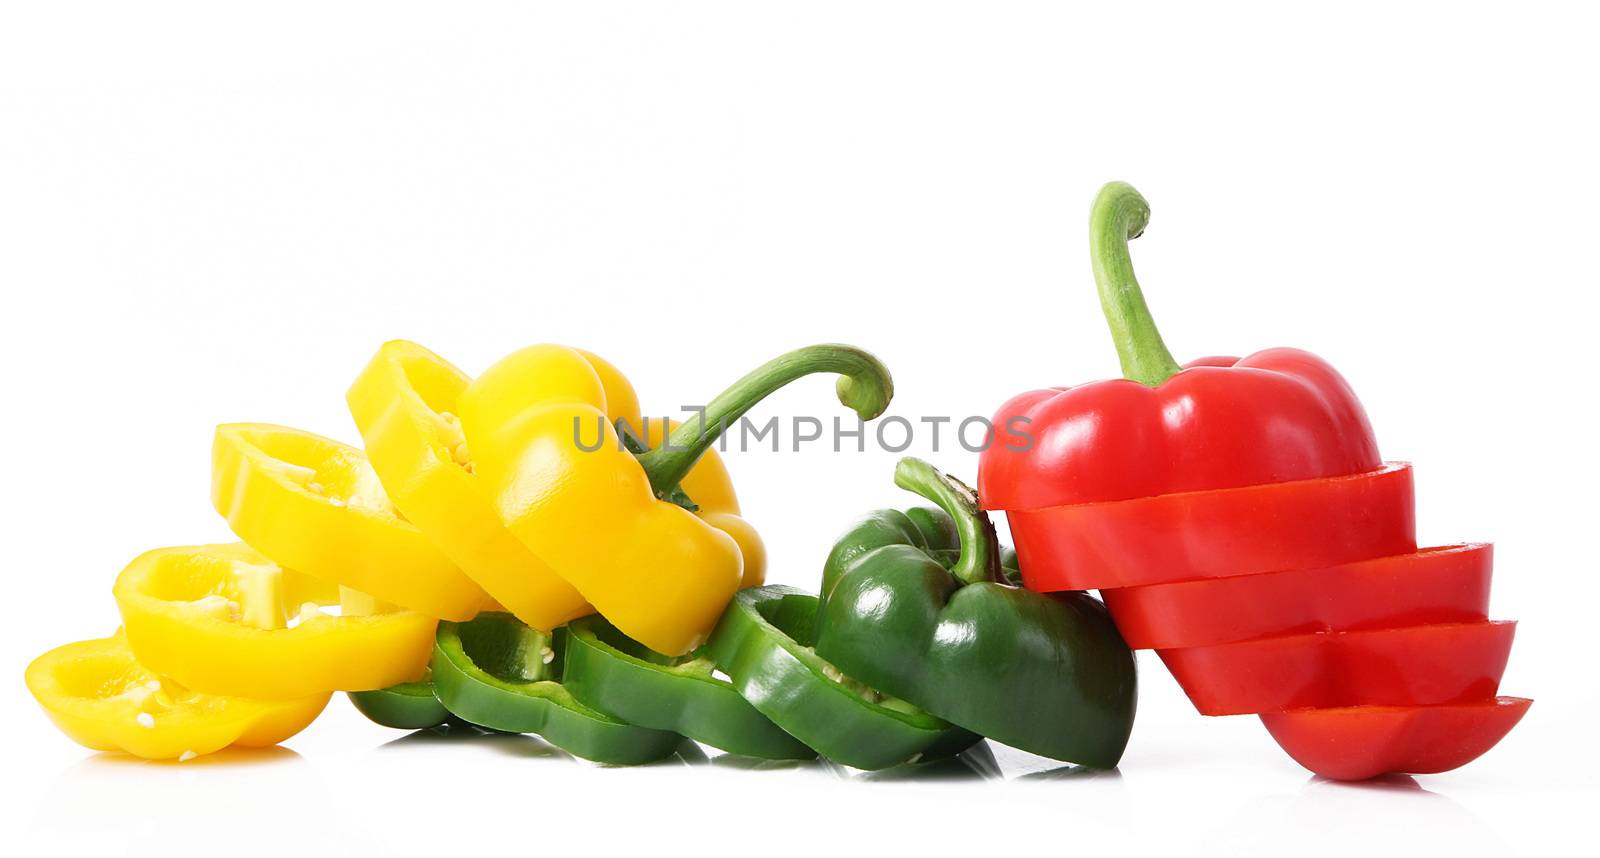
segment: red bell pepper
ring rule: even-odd
[[[1410,465],[1391,464],[1381,469],[1357,474],[1202,491],[1190,491],[1109,502],[1064,505],[1034,510],[1010,510],[1007,514],[1025,582],[1032,590],[1047,591],[1140,587],[1194,579],[1245,575],[1311,566],[1326,566],[1415,551],[1413,482]]]
[[[1201,713],[1300,712],[1263,715],[1268,727],[1298,761],[1331,776],[1363,776],[1400,768],[1437,771],[1481,753],[1515,723],[1494,703],[1515,627],[1485,620],[1491,553],[1486,545],[1416,551],[1410,467],[1382,464],[1368,419],[1348,384],[1329,364],[1301,350],[1271,349],[1242,358],[1205,358],[1181,367],[1164,345],[1134,275],[1127,242],[1143,233],[1150,213],[1144,199],[1126,183],[1104,187],[1091,210],[1091,252],[1100,299],[1125,378],[1024,393],[1003,404],[993,420],[997,432],[980,459],[979,490],[984,508],[1006,511],[1026,584],[1035,590],[1102,589],[1114,618],[1134,645],[1155,647]]]
[[[1362,406],[1342,376],[1319,357],[1296,349],[1270,349],[1242,359],[1212,358],[1181,368],[1164,345],[1133,272],[1127,241],[1142,234],[1150,216],[1147,203],[1130,185],[1112,182],[1098,196],[1091,215],[1091,251],[1103,309],[1111,329],[1125,378],[1028,392],[1009,400],[997,413],[995,427],[1026,427],[1034,443],[992,443],[983,456],[979,479],[979,494],[989,509],[1024,510],[1353,474],[1377,469],[1381,463],[1375,438]]]
[[[1159,655],[1202,715],[1250,714],[1303,708],[1369,705],[1416,705],[1464,702],[1492,697],[1497,691],[1513,643],[1514,622],[1479,622],[1358,631],[1303,634],[1204,647],[1159,650]]]
[[[1104,591],[1104,598],[1127,644],[1134,649],[1195,647],[1318,631],[1339,631],[1481,621],[1487,618],[1493,551],[1489,544],[1476,544],[1429,548],[1413,553],[1355,562],[1329,568],[1316,567],[1273,573]]]
[[[1381,461],[1368,418],[1343,377],[1319,357],[1297,349],[1275,348],[1240,358],[1207,358],[1180,367],[1165,347],[1133,279],[1124,239],[1119,246],[1096,246],[1097,275],[1102,266],[1126,272],[1128,288],[1101,294],[1109,312],[1118,314],[1112,326],[1126,378],[1093,382],[1075,387],[1036,390],[1016,396],[1000,408],[995,426],[1029,426],[1036,442],[1025,452],[1018,443],[993,445],[980,489],[998,509],[1029,509],[1350,474],[1379,468]],[[1141,231],[1147,212],[1120,205],[1106,216]]]
[[[1521,719],[1533,702],[1524,698],[1500,697],[1467,703],[1430,706],[1374,706],[1290,711],[1261,715],[1261,719],[1278,744],[1302,766],[1326,777],[1341,780],[1359,780],[1390,772],[1421,774],[1444,772],[1469,763],[1496,745]]]

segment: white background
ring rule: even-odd
[[[1586,849],[1595,799],[1596,412],[1593,373],[1597,216],[1594,22],[1574,7],[1340,3],[1322,10],[1145,2],[1070,12],[1064,4],[606,4],[465,6],[8,3],[0,20],[0,340],[5,370],[3,513],[4,838],[65,850],[300,852],[321,845],[462,855],[483,848],[826,850],[1354,852],[1358,849],[1545,853]],[[812,341],[848,341],[873,349],[896,373],[898,415],[986,415],[1014,391],[1116,374],[1087,267],[1086,207],[1107,179],[1131,180],[1153,202],[1153,224],[1133,252],[1155,313],[1179,359],[1296,344],[1331,359],[1362,395],[1386,456],[1416,462],[1421,538],[1497,542],[1494,614],[1522,621],[1503,691],[1538,699],[1524,723],[1490,755],[1457,773],[1354,787],[1314,781],[1276,748],[1254,718],[1200,718],[1154,658],[1143,658],[1140,720],[1119,774],[1062,780],[848,782],[827,768],[751,772],[698,764],[609,771],[542,754],[536,741],[401,742],[336,699],[324,718],[278,753],[162,767],[90,755],[52,730],[20,682],[26,661],[49,647],[113,629],[112,577],[146,547],[227,539],[207,500],[209,435],[217,421],[273,420],[354,439],[342,392],[383,339],[415,338],[473,372],[522,344],[553,340],[592,347],[628,371],[654,414],[698,402],[770,354]],[[812,587],[831,536],[859,511],[909,500],[890,484],[891,454],[831,455],[817,446],[729,456],[747,514],[766,535],[774,580]],[[810,379],[772,398],[765,414],[838,414],[827,382]],[[971,477],[976,456],[921,436],[912,451]],[[1043,763],[1000,751],[1011,776]]]

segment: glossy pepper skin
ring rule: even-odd
[[[1429,548],[1410,554],[1393,555],[1328,567],[1314,567],[1253,575],[1107,590],[1102,594],[1126,640],[1135,649],[1200,647],[1270,637],[1332,630],[1350,631],[1487,621],[1493,551],[1487,543]]]
[[[630,450],[610,421],[606,389],[583,354],[561,346],[535,346],[507,357],[472,382],[459,398],[461,423],[480,483],[507,529],[627,636],[666,656],[684,655],[703,643],[736,590],[761,579],[747,574],[749,527],[686,478],[724,428],[773,391],[798,378],[817,372],[841,373],[837,389],[840,400],[867,420],[882,413],[893,392],[887,369],[866,353],[848,346],[813,346],[783,355],[744,377],[708,404],[703,414],[675,428],[669,439],[647,453]]]
[[[978,490],[986,509],[1021,510],[1341,475],[1373,470],[1382,465],[1367,414],[1342,376],[1321,358],[1297,349],[1273,348],[1242,358],[1205,358],[1180,368],[1162,341],[1133,274],[1126,241],[1141,234],[1149,218],[1149,206],[1130,186],[1113,182],[1102,191],[1091,216],[1091,244],[1100,298],[1118,350],[1125,378],[1031,391],[1010,399],[995,415],[995,427],[1024,426],[1034,439],[1028,449],[1015,437],[999,436],[981,458]]]
[[[376,689],[419,678],[428,662],[437,621],[414,612],[400,610],[363,616],[352,610],[334,616],[320,609],[347,603],[334,584],[282,568],[247,546],[236,543],[156,549],[137,557],[119,574],[113,589],[129,644],[141,663],[187,687],[212,694],[273,699],[304,697],[333,691]]]
[[[1410,467],[1380,464],[1370,426],[1347,384],[1325,362],[1297,349],[1271,349],[1243,359],[1205,358],[1180,368],[1161,339],[1134,275],[1128,244],[1148,223],[1149,207],[1133,187],[1111,182],[1098,195],[1090,216],[1094,275],[1125,378],[1022,394],[1001,407],[994,421],[1008,432],[981,455],[979,484],[986,507],[1005,509],[1029,587],[1039,590],[1098,588],[1131,642],[1157,650],[1200,713],[1260,713],[1275,737],[1299,762],[1328,777],[1346,778],[1468,761],[1511,728],[1513,708],[1485,705],[1496,692],[1512,641],[1512,625],[1485,621],[1490,567],[1487,546],[1416,550]],[[1474,741],[1454,743],[1458,729]]]
[[[679,733],[689,738],[735,754],[763,759],[794,760],[815,758],[816,752],[782,730],[740,695],[730,681],[714,676],[715,664],[706,656],[664,657],[628,639],[598,615],[574,621],[567,626],[563,683],[577,700],[593,708],[637,725]]]
[[[373,722],[390,728],[412,730],[431,728],[445,723],[451,715],[436,697],[430,671],[421,679],[370,691],[347,692],[348,697],[357,710]]]
[[[561,683],[564,630],[552,636],[528,627],[506,612],[486,612],[467,623],[440,623],[432,664],[435,695],[450,713],[472,724],[507,732],[536,733],[555,746],[584,759],[612,765],[642,764],[670,756],[684,740],[679,734],[637,726],[592,709],[577,701]]]
[[[312,433],[272,424],[225,424],[217,427],[213,448],[212,502],[239,538],[280,565],[367,593],[375,598],[434,618],[469,619],[487,604],[488,596],[394,508],[362,450]]]
[[[1495,746],[1521,719],[1533,702],[1529,699],[1503,696],[1474,702],[1428,706],[1363,706],[1343,708],[1297,710],[1261,715],[1262,721],[1279,745],[1302,766],[1320,775],[1337,780],[1360,780],[1391,772],[1426,774],[1448,771],[1468,764]]]
[[[1410,705],[1464,702],[1492,698],[1497,692],[1514,639],[1514,622],[1474,622],[1290,635],[1209,646],[1159,650],[1160,657],[1201,715],[1221,715],[1265,713],[1294,709],[1378,705]]]
[[[552,570],[503,526],[491,499],[480,489],[473,459],[459,420],[459,400],[473,379],[446,360],[415,342],[391,341],[380,348],[347,393],[347,400],[374,470],[397,509],[504,608],[535,628],[548,630],[594,611],[580,593]],[[640,425],[639,402],[631,385],[615,368],[591,353],[574,350],[582,360],[564,363],[569,370],[593,377],[603,390],[607,421]]]
[[[858,769],[873,770],[954,755],[982,740],[980,736],[922,711],[906,701],[882,694],[841,673],[813,650],[818,598],[787,586],[769,585],[740,591],[721,620],[707,646],[708,654],[748,701],[780,727],[829,760]]]
[[[849,675],[981,735],[1036,754],[1099,768],[1115,767],[1126,747],[1135,714],[1137,685],[1134,659],[1102,604],[1084,593],[1038,594],[1003,582],[998,538],[971,489],[920,460],[906,458],[896,468],[896,484],[937,503],[954,527],[917,526],[914,517],[876,512],[850,530],[831,553],[825,570],[817,633],[817,652]],[[955,564],[947,566],[935,552],[960,547]]]
[[[1406,464],[1391,463],[1379,469],[1358,474],[1028,510],[1008,510],[1007,517],[1031,588],[1042,591],[1139,587],[1200,579],[1244,576],[1310,566],[1326,566],[1412,552],[1416,547],[1412,469]]]
[[[121,631],[111,637],[68,644],[39,656],[27,668],[25,678],[29,690],[57,727],[73,741],[97,751],[119,751],[152,760],[184,760],[231,747],[268,747],[288,739],[308,726],[324,708],[330,696],[326,693],[286,700],[251,699],[198,693],[148,669],[136,660]]]

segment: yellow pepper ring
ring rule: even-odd
[[[502,525],[491,501],[479,490],[470,452],[456,415],[458,397],[467,388],[471,378],[438,355],[415,343],[395,340],[382,346],[349,390],[347,400],[374,469],[397,509],[492,597],[525,624],[546,631],[594,611],[581,594],[534,555]],[[610,386],[598,379],[608,398],[633,411],[621,416],[637,421],[637,400],[624,379],[612,369]]]
[[[139,556],[118,576],[114,590],[131,650],[143,665],[197,691],[231,696],[277,699],[380,688],[420,678],[430,656],[436,621],[411,610],[361,616],[332,616],[322,608],[341,603],[337,587],[319,579],[284,569],[242,543],[157,549]]]
[[[480,482],[507,528],[628,636],[664,655],[682,655],[702,643],[744,578],[745,557],[738,538],[669,499],[707,453],[723,427],[735,421],[767,395],[798,378],[817,372],[840,372],[839,399],[866,420],[881,414],[893,393],[888,371],[874,357],[854,347],[829,345],[802,349],[780,356],[744,377],[709,403],[703,416],[676,428],[666,443],[637,456],[625,450],[607,416],[607,401],[584,354],[557,346],[536,346],[517,353],[490,368],[460,395],[460,420]]]
[[[457,416],[460,397],[472,379],[431,350],[406,340],[385,343],[350,388],[347,399],[373,467],[395,506],[486,592],[527,625],[547,631],[595,610],[573,586],[560,577],[504,527],[494,506],[481,489],[470,449]],[[564,383],[585,395],[604,398],[607,421],[647,429],[646,443],[657,443],[662,435],[662,422],[643,423],[634,389],[614,366],[591,352],[557,346],[538,346],[513,354],[503,372],[534,373],[546,384],[551,383],[549,356],[582,357],[561,363],[573,376]],[[702,518],[733,535],[746,559],[745,581],[760,583],[765,567],[765,551],[755,530],[737,516],[738,506],[725,468],[713,450],[698,463],[682,484],[702,506]],[[516,414],[525,399],[519,394],[500,401],[479,403],[478,420],[492,421]]]
[[[708,449],[678,485],[699,509],[694,513],[707,523],[728,535],[738,544],[742,561],[742,572],[739,589],[761,586],[765,581],[767,554],[764,542],[755,528],[740,516],[740,509],[726,465],[713,447]],[[680,423],[674,420],[653,420],[643,427],[646,445],[654,450]]]
[[[153,672],[136,661],[121,630],[112,637],[66,644],[41,655],[28,666],[25,676],[26,685],[57,727],[72,740],[94,750],[121,751],[148,759],[186,759],[215,752],[229,746],[264,747],[278,744],[303,730],[317,717],[330,699],[327,693],[289,700],[262,700],[197,693]]]
[[[373,597],[432,617],[460,621],[472,618],[488,601],[488,596],[412,524],[397,513],[362,450],[311,433],[271,424],[225,424],[217,428],[213,448],[213,503],[239,538],[279,564],[369,594]]]

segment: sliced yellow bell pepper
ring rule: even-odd
[[[764,542],[755,528],[741,516],[741,511],[727,467],[714,447],[709,447],[679,483],[680,490],[699,508],[694,512],[698,517],[729,536],[738,544],[742,561],[742,572],[738,589],[760,586],[766,582],[767,554]],[[656,419],[641,427],[644,434],[642,440],[649,449],[656,449],[678,426],[680,421]]]
[[[416,527],[398,514],[362,450],[309,432],[267,424],[225,424],[217,427],[213,448],[212,501],[238,537],[282,566],[338,583],[382,600],[435,618],[463,621],[475,616],[490,598]]]
[[[457,412],[459,399],[472,379],[431,350],[407,341],[392,341],[381,347],[346,396],[373,467],[397,509],[497,601],[526,624],[545,631],[595,611],[582,595],[505,529],[491,501],[482,491]],[[745,559],[746,587],[764,577],[765,551],[755,530],[738,517],[738,504],[725,468],[713,449],[697,463],[682,483],[702,507],[702,517],[739,540]],[[658,420],[644,426],[634,388],[614,366],[590,352],[573,349],[588,365],[569,364],[585,384],[596,379],[604,397],[608,422],[649,429],[648,444],[659,443],[663,424]],[[507,360],[530,361],[514,372],[545,372],[541,347],[520,352]],[[495,405],[514,412],[521,400],[509,399]],[[496,413],[482,419],[499,419]]]
[[[368,614],[383,607],[345,593],[343,615],[335,616],[323,609],[341,603],[340,588],[324,580],[284,569],[247,546],[238,543],[155,549],[136,558],[117,578],[113,591],[120,610],[129,644],[140,663],[188,687],[211,694],[270,699],[296,698],[338,691],[371,690],[419,678],[431,654],[436,620],[418,613],[404,610]]]
[[[685,482],[724,427],[735,422],[764,397],[793,380],[815,372],[842,373],[837,389],[840,400],[868,420],[883,412],[893,392],[888,370],[869,354],[848,346],[816,346],[785,354],[750,373],[708,404],[705,413],[671,431],[669,442],[637,456],[625,448],[612,422],[605,388],[587,355],[566,347],[545,345],[526,348],[490,368],[458,397],[459,417],[481,488],[493,501],[500,519],[514,535],[624,633],[663,655],[683,655],[702,643],[745,576],[745,551],[731,530],[749,536],[730,494],[720,495],[727,474],[706,475],[702,501]],[[684,494],[707,518],[680,503]]]
[[[112,637],[66,644],[41,655],[28,666],[25,676],[26,685],[57,727],[74,741],[94,750],[121,751],[148,759],[187,759],[233,746],[264,747],[277,744],[300,732],[316,718],[330,699],[328,693],[287,700],[262,700],[197,693],[152,671],[136,661],[121,630]]]
[[[408,341],[393,341],[383,345],[351,387],[346,398],[373,467],[396,507],[472,579],[524,624],[547,631],[594,610],[579,592],[544,564],[502,525],[492,503],[479,489],[470,452],[456,414],[458,398],[472,379],[429,349]],[[611,409],[607,417],[639,423],[638,403],[630,384],[613,368],[593,355],[587,356],[602,385]]]

